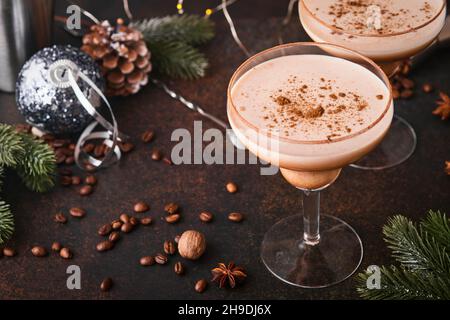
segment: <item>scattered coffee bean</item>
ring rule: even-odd
[[[65,161],[66,157],[64,154],[55,152],[55,156],[56,158],[55,160],[56,164],[61,164]]]
[[[180,214],[172,214],[167,216],[166,215],[165,220],[166,222],[171,224],[175,223],[179,221],[181,217]]]
[[[121,228],[122,224],[123,224],[121,220],[117,219],[118,220],[114,220],[111,224],[113,230],[119,230]]]
[[[60,212],[61,213],[57,213],[54,217],[54,221],[58,223],[65,224],[67,221],[67,219],[64,214]]]
[[[13,257],[17,254],[16,250],[10,247],[4,247],[3,250],[3,255],[7,257]]]
[[[164,157],[163,160],[164,164],[171,165],[173,164],[170,158]]]
[[[152,160],[156,161],[160,161],[162,157],[162,153],[158,150],[156,149],[152,151],[151,156]]]
[[[70,165],[74,164],[75,160],[76,159],[72,156],[68,156],[67,158],[66,156],[65,162],[64,160],[65,164]]]
[[[124,214],[121,214],[119,218],[122,223],[128,223],[130,218],[127,214],[123,213]]]
[[[65,146],[66,145],[66,141],[61,139],[55,139],[57,140],[53,140],[51,144],[54,148],[61,148]]]
[[[40,246],[34,246],[31,250],[33,256],[38,257],[43,257],[47,256],[48,252],[47,251],[44,247]]]
[[[145,217],[140,219],[140,223],[143,225],[150,225],[152,222],[152,218],[150,217]]]
[[[63,186],[68,186],[72,185],[72,178],[69,176],[62,176],[60,179],[60,184]]]
[[[201,279],[196,282],[195,287],[194,287],[196,292],[201,293],[205,291],[207,286],[207,281],[205,279]]]
[[[415,93],[411,90],[409,89],[405,89],[407,90],[403,90],[400,94],[400,97],[406,99],[407,99],[411,98],[414,94]]]
[[[58,242],[53,242],[51,247],[52,251],[57,252],[58,252],[62,249],[62,245]]]
[[[114,247],[114,242],[108,240],[100,242],[96,245],[96,249],[98,252],[102,252],[110,250]]]
[[[174,242],[170,240],[166,240],[164,243],[164,247],[163,245],[164,251],[165,253],[171,255],[175,254],[176,250],[176,244]]]
[[[96,158],[98,158],[104,155],[104,153],[106,145],[103,144],[95,146],[93,153]]]
[[[175,203],[169,203],[165,205],[164,210],[170,215],[177,213],[179,209],[179,206]]]
[[[83,151],[87,153],[90,153],[94,151],[95,147],[95,145],[91,143],[88,143],[83,146]]]
[[[82,196],[87,196],[91,194],[93,190],[93,187],[90,185],[86,185],[82,186],[79,190],[79,194]]]
[[[141,135],[141,139],[144,143],[148,143],[152,141],[154,137],[154,131],[152,130],[148,130],[146,131]]]
[[[213,218],[213,214],[209,212],[201,212],[199,215],[199,219],[203,222],[207,223],[211,222]]]
[[[393,100],[394,99],[398,99],[400,97],[400,93],[398,89],[393,88],[392,91]]]
[[[228,214],[228,219],[233,222],[241,222],[244,218],[243,214],[235,212]]]
[[[93,175],[90,175],[86,176],[85,180],[85,184],[90,185],[95,185],[97,182],[97,180],[95,176]]]
[[[184,274],[184,267],[182,263],[180,262],[176,262],[174,266],[174,270],[176,274],[180,275]]]
[[[125,153],[131,152],[134,148],[134,145],[132,143],[128,142],[122,142],[124,143],[119,143],[119,147],[122,152]]]
[[[78,207],[74,207],[69,210],[71,216],[78,218],[82,218],[86,215],[86,211],[83,209]]]
[[[76,144],[75,143],[71,143],[68,145],[68,149],[72,151],[74,151],[76,147]]]
[[[80,185],[81,183],[81,178],[78,176],[72,176],[71,179],[71,184],[74,185]]]
[[[119,232],[115,231],[114,231],[110,233],[109,238],[108,236],[109,241],[113,242],[117,242],[120,238],[120,236]]]
[[[175,243],[177,243],[177,245],[181,237],[181,235],[179,234],[177,235],[176,235],[174,239]]]
[[[143,256],[145,257],[141,257],[139,263],[140,261],[140,265],[145,266],[150,266],[154,264],[155,262],[155,258],[151,256]]]
[[[101,282],[100,287],[101,291],[105,292],[110,291],[113,285],[113,281],[110,277],[106,278]]]
[[[73,255],[70,249],[65,247],[64,247],[60,250],[59,254],[60,252],[60,257],[62,257],[64,259],[71,259]]]
[[[150,208],[148,204],[144,202],[140,201],[135,204],[133,208],[135,212],[140,213],[148,211]]]
[[[155,257],[155,262],[158,264],[163,265],[167,263],[168,261],[168,257],[165,255],[161,253],[158,253]]]
[[[89,172],[94,172],[96,169],[96,167],[89,163],[85,164],[85,170]]]
[[[228,182],[226,185],[226,190],[230,193],[236,193],[238,189],[236,184],[232,182]]]
[[[104,236],[108,235],[111,231],[112,229],[111,224],[106,224],[102,226],[98,229],[98,235],[103,236]]]
[[[431,93],[433,90],[434,89],[432,85],[428,83],[425,83],[422,88],[423,92],[427,93]]]
[[[405,89],[410,89],[414,88],[415,84],[414,81],[408,78],[402,78],[401,81],[402,84]]]
[[[133,226],[137,226],[139,224],[139,220],[135,217],[130,217],[130,219],[129,223]]]
[[[125,233],[128,233],[132,231],[133,229],[133,225],[129,222],[124,223],[121,227],[121,231]]]
[[[59,168],[58,171],[59,175],[64,176],[72,176],[73,172],[71,169],[67,168]]]

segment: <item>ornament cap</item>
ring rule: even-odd
[[[79,69],[77,65],[73,61],[66,59],[62,59],[56,61],[49,66],[49,78],[54,85],[59,88],[67,88],[71,87],[69,80],[69,70],[71,71],[75,80],[79,79],[78,78]]]

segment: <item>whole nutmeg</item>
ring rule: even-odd
[[[178,242],[178,250],[180,255],[184,258],[194,260],[198,259],[204,252],[206,248],[206,241],[205,236],[201,233],[197,231],[193,230],[186,230],[181,236]]]

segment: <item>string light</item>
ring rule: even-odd
[[[176,6],[178,13],[178,14],[182,14],[184,13],[183,4],[183,0],[178,0],[178,2]]]

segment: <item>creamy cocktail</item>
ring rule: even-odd
[[[359,159],[376,147],[388,130],[393,116],[393,103],[388,79],[378,66],[358,53],[334,45],[313,43],[294,43],[276,47],[255,55],[240,66],[231,79],[228,91],[228,119],[237,137],[255,155],[280,167],[282,174],[289,183],[304,191],[303,208],[303,223],[301,216],[291,216],[280,221],[266,234],[262,247],[262,259],[271,272],[288,283],[304,287],[324,287],[343,280],[352,274],[361,261],[362,249],[359,237],[351,227],[336,217],[319,215],[319,191],[335,181],[343,167]]]

